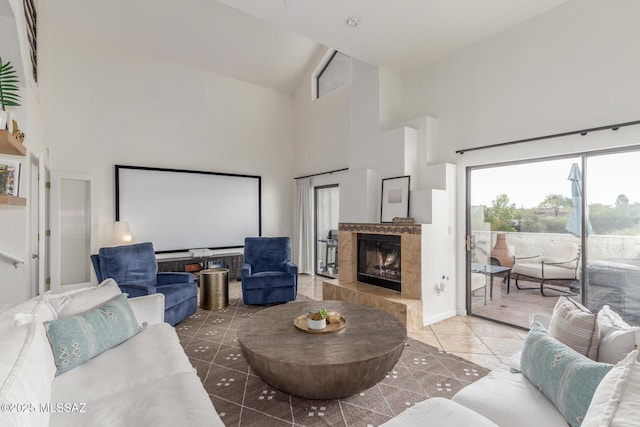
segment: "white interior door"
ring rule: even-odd
[[[47,232],[49,229],[49,211],[50,213],[49,199],[47,196],[47,186],[50,181],[50,174],[49,170],[46,166],[44,153],[38,153],[38,231],[37,253],[38,259],[38,279],[39,293],[42,294],[50,289],[50,267],[49,236]]]
[[[40,295],[48,290],[48,260],[46,231],[48,228],[47,218],[48,202],[46,195],[46,184],[49,179],[43,153],[31,154],[30,161],[30,205],[30,250],[31,254],[30,275],[31,291],[33,295]]]

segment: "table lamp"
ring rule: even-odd
[[[113,241],[115,245],[124,244],[129,244],[133,242],[132,235],[130,229],[129,223],[125,221],[116,221],[114,225],[113,232]]]

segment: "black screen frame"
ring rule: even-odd
[[[186,169],[165,168],[115,164],[115,221],[121,221],[121,187],[122,183],[121,176],[121,171],[127,170],[150,171],[165,173],[177,173],[198,174],[208,176],[216,176],[247,179],[248,178],[257,180],[258,198],[257,203],[258,207],[257,220],[258,236],[262,236],[262,177],[258,175],[240,174],[218,172]],[[156,250],[157,254],[164,253],[183,252],[197,247],[176,247],[176,248]],[[222,249],[227,249],[242,248],[244,244],[226,245],[218,246],[216,245],[206,246],[207,249],[217,250]],[[205,246],[198,246],[197,248],[205,248]]]

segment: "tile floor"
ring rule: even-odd
[[[524,289],[518,289],[513,278],[511,280],[510,292],[507,294],[507,284],[502,277],[494,277],[492,291],[488,293],[493,297],[488,299],[485,305],[484,300],[483,288],[478,289],[472,299],[472,313],[491,319],[496,319],[525,328],[529,326],[529,314],[534,313],[543,313],[550,316],[560,294],[553,291],[553,287],[545,286],[545,292],[547,296],[542,296],[539,290],[539,284],[520,279],[520,286]],[[575,298],[580,299],[579,295]]]
[[[419,331],[409,333],[410,337],[475,363],[488,369],[493,369],[504,361],[508,360],[511,355],[521,350],[526,336],[526,331],[521,329],[513,328],[475,317],[467,316],[457,316],[426,327]],[[298,293],[313,299],[322,300],[322,282],[324,278],[320,276],[300,275],[298,285]],[[231,282],[229,287],[230,297],[241,296],[240,282]]]

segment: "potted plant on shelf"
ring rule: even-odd
[[[0,104],[3,110],[0,110],[0,129],[6,129],[8,121],[8,113],[5,108],[8,106],[20,106],[19,102],[20,94],[19,96],[18,78],[17,73],[10,61],[4,62],[0,56]]]
[[[309,329],[316,330],[323,330],[326,326],[326,319],[328,315],[327,311],[323,308],[318,308],[318,309],[310,312],[307,316],[307,321]]]

